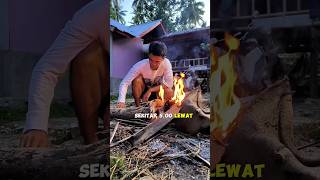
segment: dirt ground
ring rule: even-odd
[[[293,107],[294,111],[294,120],[293,118],[294,127],[295,143],[297,147],[301,147],[308,144],[318,141],[320,141],[320,99],[299,99],[295,98],[294,101]],[[320,154],[320,143],[313,146],[299,150],[307,153],[310,153],[310,155],[316,154]]]
[[[179,132],[170,125],[169,126],[161,130],[157,135],[141,145],[133,148],[129,142],[125,142],[111,149],[111,169],[112,179],[120,179],[126,177],[125,179],[130,179],[134,178],[138,179],[142,178],[157,179],[208,179],[209,167],[205,162],[195,155],[196,154],[200,156],[209,162],[210,160],[210,144],[208,135],[200,134],[194,137]],[[113,142],[117,142],[123,138],[129,136],[134,133],[140,128],[124,124],[120,124]],[[112,130],[118,120],[112,120],[111,124]],[[118,160],[123,161],[121,165],[117,162]]]
[[[199,134],[196,136],[191,136],[177,131],[172,125],[168,125],[147,142],[138,147],[134,148],[127,142],[122,143],[118,146],[111,148],[111,172],[113,180],[121,178],[128,179],[136,178],[137,179],[208,179],[209,173],[209,168],[205,162],[210,160],[209,151],[210,149],[209,136],[204,134]],[[294,99],[294,124],[295,142],[297,147],[301,147],[307,144],[320,140],[320,99]],[[51,144],[51,148],[59,147],[78,146],[82,146],[82,139],[80,135],[76,117],[70,117],[66,118],[62,117],[50,119],[49,128],[49,135]],[[0,136],[1,148],[17,148],[19,144],[19,138],[23,130],[24,120],[15,121],[13,120],[9,122],[0,120]],[[110,132],[113,132],[116,123],[120,122],[119,127],[112,142],[116,142],[132,134],[145,126],[147,122],[141,122],[135,125],[121,122],[113,118],[110,123]],[[312,154],[316,154],[320,153],[320,143],[311,147],[304,148],[301,151]]]
[[[76,117],[72,118],[65,118],[49,119],[49,134],[50,148],[66,147],[71,146],[79,146],[83,144],[83,140],[81,136],[80,137],[80,132],[78,127],[78,123]],[[24,121],[14,121],[12,122],[8,122],[0,125],[0,140],[2,145],[1,148],[15,148],[19,147],[19,139],[23,131]]]

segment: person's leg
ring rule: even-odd
[[[107,95],[108,91],[108,83],[107,58],[106,53],[101,46],[97,41],[92,43],[85,49],[73,60],[71,64],[70,77],[70,82],[72,98],[74,105],[76,114],[78,118],[81,133],[84,138],[86,144],[94,143],[94,142],[98,141],[96,134],[98,126],[98,113],[101,101]]]
[[[135,78],[132,82],[132,92],[135,102],[135,103],[137,107],[141,105],[140,104],[141,96],[143,95],[145,88],[145,84],[142,76],[140,74],[139,76]]]

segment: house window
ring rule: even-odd
[[[209,59],[207,58],[205,59],[204,60],[204,65],[208,65],[208,63]]]
[[[256,0],[255,3],[255,10],[259,12],[258,13],[259,15],[264,14],[268,13],[267,12],[267,0]]]
[[[252,15],[251,8],[252,10],[251,6],[252,8],[252,0],[240,0],[240,16],[248,16]]]
[[[282,1],[276,0],[269,0],[270,2],[270,12],[272,13],[276,13],[283,12],[283,0]],[[288,4],[291,4],[291,0],[290,3]]]
[[[298,0],[290,0],[289,4],[287,1],[287,11],[297,11],[298,9]]]
[[[194,66],[194,62],[189,60],[190,61],[190,65],[193,66]]]
[[[231,16],[235,16],[236,14],[236,2],[238,1],[234,0],[227,1],[225,0],[214,0],[213,3],[213,8],[214,6],[213,12],[214,18],[221,18]]]
[[[301,6],[301,10],[308,10],[309,8],[309,1],[305,0],[300,0]]]
[[[187,60],[184,61],[184,66],[187,67],[190,65],[189,61]]]
[[[176,61],[172,61],[171,65],[172,63],[172,67],[176,67]]]

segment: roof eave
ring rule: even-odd
[[[139,35],[140,38],[144,37],[144,36],[153,30],[158,26],[160,25],[165,35],[166,33],[166,32],[160,20],[159,22],[158,22],[153,26]]]

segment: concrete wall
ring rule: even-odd
[[[118,96],[118,92],[120,83],[121,81],[128,72],[133,65],[142,59],[143,53],[142,49],[143,47],[142,40],[138,38],[134,39],[127,39],[115,40],[113,39],[110,44],[111,49],[110,66],[110,94],[113,95]],[[127,93],[127,94],[131,94],[131,87],[129,87]]]
[[[112,41],[111,60],[110,66],[111,70],[111,77],[120,78],[122,79],[133,65],[142,59],[143,52],[142,49],[143,45],[142,44],[142,40],[137,38],[138,39],[132,39],[114,40]]]
[[[0,51],[0,97],[10,97],[14,99],[21,100],[27,100],[29,86],[32,70],[34,66],[41,56],[36,54],[8,51]],[[54,100],[70,100],[69,79],[69,73],[67,72],[64,76],[59,82],[55,90],[55,95]]]

